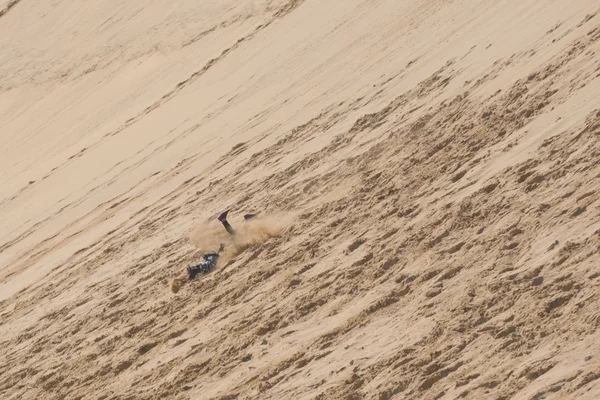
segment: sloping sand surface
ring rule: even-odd
[[[600,5],[597,0],[403,0],[230,0],[118,1],[0,0],[0,399],[346,399],[600,399]],[[184,269],[223,242],[229,245],[214,272],[187,283]],[[233,243],[215,217],[226,208],[239,235]],[[259,218],[245,225],[242,214],[260,211]]]

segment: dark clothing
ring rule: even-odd
[[[207,253],[203,255],[204,260],[198,264],[187,268],[189,280],[193,280],[197,274],[206,274],[210,272],[216,265],[219,258],[219,253]]]

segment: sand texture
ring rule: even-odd
[[[600,3],[596,0],[176,0],[159,2],[147,0],[0,0],[0,399],[144,400],[157,399],[429,400],[600,399]],[[214,271],[188,283],[185,269],[224,242],[227,247]],[[227,208],[238,236],[230,238],[215,217]],[[244,223],[243,214],[259,212],[258,218]]]

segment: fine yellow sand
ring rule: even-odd
[[[178,0],[157,2],[148,0],[0,0],[0,399],[144,400],[149,399],[378,399],[592,399],[600,399],[600,5],[599,0]],[[187,283],[185,268],[225,241],[226,251],[214,272]],[[226,208],[240,236],[230,239],[215,217]],[[260,219],[244,224],[245,212],[259,212]]]

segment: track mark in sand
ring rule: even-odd
[[[139,114],[129,119],[121,127],[105,136],[114,136],[139,120],[143,117],[172,99],[177,93],[200,77],[229,54],[238,48],[241,44],[250,40],[256,36],[261,31],[269,26],[278,19],[283,17],[298,7],[304,0],[292,0],[276,13],[273,18],[264,24],[257,26],[254,31],[246,36],[239,38],[234,44],[222,51],[220,55],[210,60],[199,70],[193,73],[186,79],[178,83],[175,88],[161,97],[161,99],[152,104]]]
[[[597,12],[593,12],[595,13],[587,14],[584,18],[577,26],[578,28],[583,26],[585,24],[591,20],[596,16]]]
[[[173,99],[177,93],[200,77],[224,58],[243,44],[253,38],[260,32],[265,29],[277,20],[284,17],[299,7],[305,0],[291,0],[274,13],[270,20],[258,26],[248,35],[240,38],[232,45],[224,50],[216,57],[211,59],[199,70],[193,73],[186,79],[180,82],[170,91],[138,114],[128,119],[120,126],[113,131],[105,134],[101,139],[71,156],[62,164],[52,169],[52,171],[44,176],[45,179],[52,175],[53,172],[63,167],[70,162],[80,157],[86,153],[92,151],[103,143],[105,138],[114,136],[131,126],[156,109]],[[12,0],[5,8],[0,11],[0,17],[21,1],[22,0]],[[217,28],[212,28],[199,34],[205,36]],[[12,196],[11,200],[14,200],[21,192]],[[200,39],[197,36],[194,41]],[[26,185],[21,191],[27,188]]]
[[[0,10],[0,17],[4,16],[5,15],[22,0],[10,0],[6,6],[5,5],[4,9]]]

